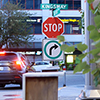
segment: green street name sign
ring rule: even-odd
[[[60,8],[57,8],[57,9],[53,11],[53,15],[54,17],[60,13]]]
[[[58,8],[63,9],[68,9],[68,4],[41,4],[40,7],[40,9],[54,9]]]

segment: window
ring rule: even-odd
[[[57,0],[50,0],[50,3],[53,4],[57,4]]]
[[[21,56],[21,60],[26,66],[27,64],[27,62],[24,56]]]
[[[17,4],[17,1],[15,0],[10,0],[10,3]]]
[[[42,33],[41,25],[42,24],[34,24],[34,34],[42,34],[41,31]]]
[[[18,0],[18,1],[21,5],[22,8],[25,8],[25,0]]]
[[[39,62],[34,65],[43,65],[43,63],[41,62]]]
[[[27,21],[27,22],[30,26],[31,27],[26,30],[27,32],[28,30],[29,34],[42,34],[42,26],[41,28],[42,18],[40,17],[31,17],[25,21]]]
[[[30,26],[30,28],[25,31],[28,31],[29,34],[33,34],[34,30],[33,31],[33,26],[34,25]]]
[[[10,60],[8,59],[13,60],[17,59],[17,55],[13,53],[7,53],[4,55],[0,55],[0,60]]]
[[[40,9],[41,0],[34,0],[35,4],[34,10],[35,9]]]
[[[82,42],[74,42],[74,45],[81,43]]]
[[[5,4],[9,1],[11,2],[9,3],[12,3],[17,4],[17,3],[21,4],[21,8],[24,9],[40,9],[40,5],[42,0],[6,0],[1,0],[1,2],[0,9],[2,4],[2,6]]]
[[[77,48],[77,44],[82,43],[80,42],[74,42],[75,48]]]
[[[5,4],[9,1],[7,0],[2,0],[2,6],[4,6],[4,4]]]
[[[79,25],[73,25],[72,29],[72,33],[77,34],[81,34],[81,29],[79,29]]]
[[[42,48],[42,43],[40,42],[37,42],[33,43],[35,48]]]
[[[64,1],[66,0],[58,0],[58,4],[64,4],[65,2]]]
[[[33,42],[28,42],[27,44],[27,48],[33,48]]]
[[[26,0],[26,9],[33,9],[33,0]]]
[[[73,0],[66,0],[66,4],[68,4],[68,9],[73,9]]]
[[[2,1],[0,1],[0,9],[1,7]]]
[[[43,65],[49,65],[49,63],[43,62]]]
[[[78,9],[81,8],[81,1],[79,0],[74,0],[74,9]]]
[[[72,46],[73,44],[73,42],[65,42],[63,43],[69,46]]]
[[[72,25],[69,24],[65,24],[65,33],[63,34],[81,34],[81,29],[79,29],[79,25],[72,24]]]
[[[79,9],[81,6],[81,0],[50,0],[49,2],[52,4],[68,4],[68,9]]]
[[[63,43],[69,46],[71,46],[76,45],[82,42],[65,42]],[[76,48],[77,46],[74,47]]]
[[[65,24],[65,33],[67,34],[71,34],[72,32],[72,25]]]

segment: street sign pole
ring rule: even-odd
[[[53,17],[53,13],[55,9],[51,9],[52,11],[52,15]]]

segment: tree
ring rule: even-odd
[[[91,67],[89,64],[88,65],[86,61],[80,63],[75,67],[74,72],[74,73],[82,71],[83,73],[84,74],[90,72],[91,72],[91,73],[94,77],[94,82],[96,87],[99,83],[100,85],[100,2],[98,5],[94,10],[89,7],[91,11],[95,16],[94,19],[95,25],[89,25],[87,28],[89,32],[90,30],[90,34],[89,38],[93,41],[91,45],[92,46],[94,46],[94,50],[93,48],[92,50],[88,52],[83,52],[89,47],[85,44],[80,43],[78,44],[77,44],[78,51],[79,50],[83,53],[81,54],[77,57],[81,60],[87,56],[88,56],[88,54],[92,55],[93,57],[91,60],[89,57],[89,62],[90,64],[94,64],[95,65],[94,68],[95,66],[94,70],[91,70],[90,66]],[[61,50],[65,52],[72,52],[76,49],[75,48],[76,45],[70,46],[69,46],[65,44],[64,44],[62,45],[61,46]],[[64,36],[58,36],[57,39],[62,42],[66,41],[65,40]],[[94,0],[87,0],[89,4],[90,6],[91,4]],[[82,15],[82,20],[83,18],[84,12]],[[82,23],[81,25],[80,23],[82,29],[83,26]]]
[[[24,11],[21,9],[22,5],[18,3],[19,4],[10,3],[9,1],[4,5],[3,5],[0,11],[0,47],[1,49],[4,45],[6,49],[10,47],[10,46],[14,47],[15,46],[19,46],[23,44],[26,44],[28,41],[29,40],[33,38],[33,35],[30,35],[31,33],[30,34],[31,30],[31,24],[27,22],[27,19],[29,19],[29,17],[31,14],[27,12],[24,10]]]

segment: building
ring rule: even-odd
[[[10,48],[10,50],[12,50],[25,53],[29,58],[31,62],[34,62],[38,60],[42,60],[42,40],[46,38],[47,38],[45,34],[42,33],[42,24],[48,17],[52,17],[52,9],[46,9],[46,8],[44,5],[45,9],[40,9],[41,4],[68,4],[68,9],[61,9],[60,11],[60,15],[59,13],[56,17],[60,18],[64,23],[64,27],[65,31],[62,35],[64,35],[64,36],[66,40],[65,44],[72,45],[70,44],[74,45],[77,44],[81,42],[84,42],[84,36],[82,32],[82,29],[79,29],[79,27],[78,23],[81,18],[81,13],[80,15],[79,9],[83,9],[83,6],[84,0],[10,0],[9,1],[13,3],[13,2],[17,2],[18,3],[20,1],[20,2],[23,6],[21,7],[25,8],[25,10],[30,12],[33,16],[30,17],[30,20],[26,20],[29,22],[33,24],[33,29],[31,30],[33,33],[34,37],[34,41],[29,41],[30,47],[26,46],[26,45],[22,47],[16,48]],[[65,63],[68,64],[66,63],[68,56],[68,55],[73,56],[73,60],[72,63],[75,60],[76,56],[76,54],[73,55],[73,52],[72,54],[70,53],[65,53]],[[3,1],[6,1],[7,2],[8,0],[2,0],[1,5],[2,6],[5,2]],[[64,6],[61,7],[64,8]]]

